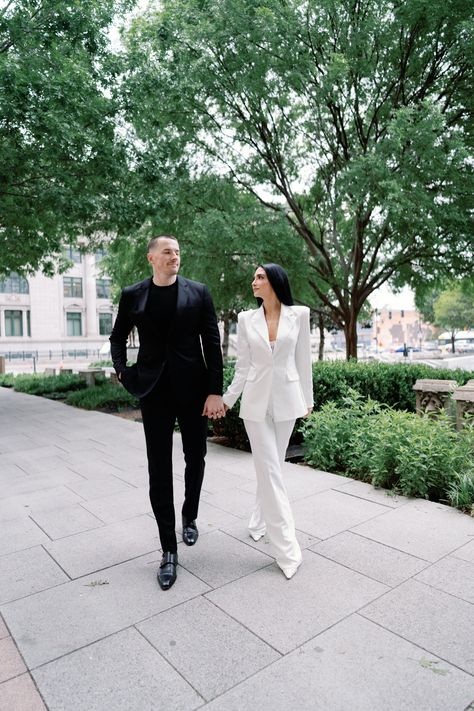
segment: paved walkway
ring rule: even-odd
[[[254,477],[250,455],[210,444],[199,519],[201,536],[195,548],[179,545],[180,566],[177,584],[168,592],[160,591],[155,576],[160,555],[156,527],[149,508],[142,425],[105,414],[90,413],[0,388],[0,616],[0,710],[5,711],[106,711],[190,710],[327,711],[465,711],[474,699],[474,520],[449,508],[430,502],[391,497],[362,483],[286,463],[286,477],[305,562],[292,580],[287,581],[274,563],[268,542],[254,543],[246,534],[246,520],[253,503]],[[176,446],[176,502],[183,500],[183,459]]]

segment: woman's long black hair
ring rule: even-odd
[[[257,265],[264,270],[269,281],[279,301],[284,304],[290,306],[294,304],[287,273],[280,265],[273,263],[267,263],[269,264]],[[261,305],[263,300],[257,296],[257,304]]]

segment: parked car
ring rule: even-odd
[[[420,352],[420,348],[413,346],[407,346],[406,349],[409,352]],[[405,348],[406,347],[402,346],[394,350],[395,353],[403,353],[405,350]]]

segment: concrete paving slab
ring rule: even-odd
[[[455,550],[452,554],[452,556],[474,563],[474,539],[472,541],[463,546]]]
[[[0,684],[0,709],[4,709],[7,711],[47,711],[39,693],[29,674],[25,673],[4,683]]]
[[[151,506],[149,498],[149,491],[148,486],[137,488],[129,487],[126,491],[122,491],[98,498],[91,501],[84,502],[83,507],[92,513],[106,523],[112,523],[128,519],[151,512]]]
[[[215,531],[198,540],[197,544],[191,548],[185,546],[181,549],[179,561],[182,566],[212,587],[215,588],[242,577],[261,568],[272,564],[273,559],[267,555],[252,548],[232,537],[220,531]]]
[[[203,490],[204,490],[211,494],[215,494],[232,489],[239,488],[246,491],[246,486],[249,486],[248,480],[241,476],[228,472],[223,469],[217,467],[208,461],[206,465],[203,484]]]
[[[157,525],[150,517],[144,515],[116,524],[112,524],[47,543],[45,547],[52,557],[73,579],[117,564],[144,554],[156,551],[160,548]]]
[[[23,506],[24,499],[36,493],[41,494],[47,503],[49,494],[45,494],[46,490],[58,489],[72,483],[83,481],[80,476],[63,467],[63,469],[57,469],[48,473],[30,474],[26,474],[21,478],[15,478],[8,482],[2,489],[0,496],[0,506],[7,511],[9,507]],[[69,496],[69,500],[80,500],[80,496],[75,498]]]
[[[3,506],[21,507],[27,514],[37,514],[45,511],[58,510],[65,508],[69,508],[72,504],[81,503],[83,499],[65,486],[58,486],[49,488],[45,490],[36,490],[3,500]]]
[[[94,457],[89,459],[85,459],[68,465],[70,469],[80,475],[87,480],[92,479],[90,480],[96,481],[104,479],[107,480],[115,476],[119,481],[123,474],[123,470],[113,465],[109,462],[103,459],[98,459]]]
[[[192,688],[134,628],[120,632],[34,671],[33,675],[50,711],[103,711],[108,708],[117,711],[155,711],[159,709],[173,711],[192,710],[202,704],[202,699]]]
[[[20,655],[16,646],[11,637],[6,637],[0,640],[0,683],[26,672],[26,667]]]
[[[474,637],[472,633],[474,626],[474,606],[464,601],[415,580],[410,580],[368,605],[361,611],[362,615],[447,661],[474,675]]]
[[[311,550],[346,566],[369,577],[392,587],[397,585],[415,575],[429,565],[428,563],[402,552],[350,532],[345,531],[331,538],[311,546]]]
[[[92,501],[115,493],[124,492],[129,492],[135,490],[135,487],[113,475],[105,475],[96,479],[82,479],[77,482],[68,484],[68,488],[86,501]]]
[[[0,639],[2,639],[9,636],[9,632],[5,624],[1,615],[0,616]]]
[[[289,500],[293,502],[320,492],[332,489],[339,485],[341,481],[341,476],[322,471],[312,469],[306,466],[285,462],[283,469],[283,477]],[[254,477],[254,481],[240,487],[244,490],[254,493],[256,489],[256,481]]]
[[[14,600],[69,581],[68,577],[40,545],[26,550],[0,556],[0,604]]]
[[[222,528],[235,524],[242,520],[238,517],[215,506],[210,504],[206,500],[200,499],[197,523],[201,535]],[[177,510],[177,518],[179,515],[179,507]],[[179,525],[179,521],[177,519],[177,525]]]
[[[238,711],[253,708],[263,711],[286,711],[293,708],[302,711],[415,711],[462,711],[470,700],[474,691],[473,678],[439,658],[356,615],[352,615],[330,629],[322,633],[300,648],[281,659],[203,707],[207,711]]]
[[[53,540],[96,528],[103,526],[103,522],[92,514],[84,509],[81,504],[71,506],[49,511],[38,511],[30,516],[47,534]]]
[[[296,526],[300,530],[321,539],[328,538],[357,524],[375,517],[392,512],[390,508],[371,502],[346,495],[338,491],[329,490],[298,500],[292,504],[292,508]]]
[[[303,554],[303,562],[296,575],[289,582],[275,565],[258,571],[207,594],[207,598],[281,653],[287,653],[387,591],[388,587],[306,550]]]
[[[207,700],[214,698],[266,666],[280,658],[280,654],[266,644],[203,597],[191,600],[159,614],[138,625],[138,629],[175,669]],[[190,649],[196,650],[197,654],[190,654]]]
[[[356,526],[348,526],[356,533],[428,561],[434,562],[472,540],[474,536],[474,519],[463,514],[455,509],[432,502],[421,500],[414,500],[395,510],[390,511],[384,515]]]
[[[469,562],[455,557],[446,557],[415,576],[415,580],[419,581],[469,602],[474,604],[474,563]]]
[[[0,556],[30,548],[48,541],[49,539],[33,520],[28,517],[21,517],[9,521],[7,526],[3,526],[2,535],[0,538]]]
[[[228,527],[224,527],[222,530],[226,533],[254,548],[273,557],[272,548],[267,536],[262,537],[259,541],[254,541],[248,533],[247,522],[240,520],[238,523]],[[296,536],[302,550],[310,547],[321,540],[296,529]]]
[[[408,498],[391,492],[392,491],[374,487],[370,484],[355,480],[348,480],[344,478],[332,488],[346,494],[350,494],[356,497],[382,504],[391,508],[397,508],[404,505],[413,499]]]
[[[27,664],[30,669],[62,656],[149,617],[208,591],[210,587],[182,568],[178,568],[178,581],[168,592],[161,591],[156,580],[156,574],[161,556],[154,554],[140,557],[100,572],[1,606],[1,612]]]
[[[255,504],[255,494],[235,488],[208,495],[206,501],[210,504],[237,517],[246,519],[250,516]]]

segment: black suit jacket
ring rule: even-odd
[[[176,314],[165,343],[165,360],[159,355],[164,351],[158,346],[163,344],[163,337],[145,311],[152,277],[123,289],[119,305],[118,314],[110,337],[112,361],[117,374],[121,373],[121,381],[128,391],[138,397],[143,397],[153,389],[163,372],[179,398],[186,400],[205,397],[209,394],[222,394],[223,378],[222,354],[215,310],[208,288],[203,284],[178,276]],[[134,325],[138,331],[140,344],[136,364],[126,367],[126,347],[128,336]]]

